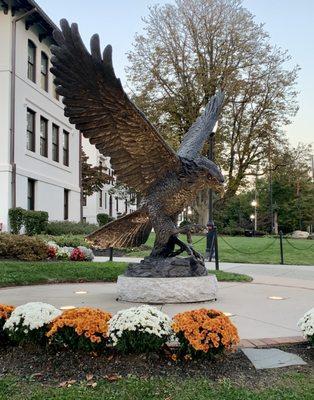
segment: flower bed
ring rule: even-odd
[[[159,350],[169,339],[172,333],[171,324],[171,319],[165,314],[160,311],[157,308],[146,305],[135,307],[120,311],[109,321],[109,335],[111,342],[115,348],[123,353],[144,353]]]
[[[48,250],[47,253],[47,258],[51,260],[60,260],[83,261],[92,261],[94,257],[92,250],[84,246],[72,247],[65,246],[61,246],[57,245],[54,241],[47,241]]]
[[[239,339],[236,327],[232,323],[229,317],[228,317],[218,310],[198,309],[174,315],[172,327],[180,343],[180,354],[189,355],[192,357],[204,356],[212,356],[226,350],[231,350],[232,347],[238,344]]]
[[[15,308],[12,312],[10,316],[6,321],[3,327],[4,330],[12,341],[19,343],[20,342],[32,342],[40,344],[46,341],[46,334],[48,325],[58,316],[61,314],[61,311],[49,304],[38,302],[31,302]]]
[[[74,349],[78,349],[90,351],[103,349],[107,343],[108,337],[108,322],[111,318],[111,314],[98,309],[84,307],[66,311],[54,320],[47,335],[50,344],[59,347],[68,347]]]
[[[308,339],[311,343],[313,346],[314,344],[314,308],[312,308],[312,309],[305,313],[303,317],[298,321],[298,327],[302,330],[304,337]]]
[[[169,356],[169,347],[164,345],[176,339],[179,343],[179,355],[184,355],[186,360],[195,356],[206,356],[216,354],[234,347],[239,341],[236,328],[229,319],[221,311],[203,309],[190,311],[176,315],[173,319],[156,308],[148,305],[144,305],[122,310],[112,317],[110,313],[94,308],[84,307],[67,310],[62,312],[51,305],[39,302],[25,304],[16,308],[9,306],[0,306],[0,322],[4,319],[3,330],[13,342],[22,344],[29,342],[40,344],[46,344],[61,349],[68,348],[73,350],[98,351],[104,351],[108,347],[119,353],[140,353],[157,352],[168,349]],[[178,351],[175,347],[172,359],[176,361]]]

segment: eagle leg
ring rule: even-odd
[[[201,253],[197,252],[193,247],[192,245],[188,244],[185,243],[176,236],[175,235],[171,237],[173,238],[175,244],[177,244],[180,248],[179,250],[174,252],[173,254],[176,255],[178,255],[184,252],[187,252],[188,255],[193,256],[198,259],[204,261],[204,258]]]

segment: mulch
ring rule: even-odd
[[[279,381],[282,374],[288,371],[300,372],[313,376],[314,368],[314,349],[307,344],[302,343],[297,345],[275,346],[285,351],[297,354],[308,363],[307,365],[257,371],[250,362],[240,350],[235,352],[212,360],[206,359],[195,361],[172,361],[170,354],[124,355],[119,355],[112,353],[98,355],[79,352],[73,352],[69,350],[55,351],[51,348],[17,347],[7,346],[0,349],[0,376],[12,375],[24,379],[31,379],[49,385],[62,385],[66,382],[95,381],[102,379],[113,381],[126,377],[134,376],[144,379],[152,377],[173,377],[181,379],[192,377],[206,378],[215,381],[227,378],[239,385],[245,385],[249,387],[263,387]]]

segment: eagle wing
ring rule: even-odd
[[[194,159],[199,156],[207,139],[209,135],[212,131],[218,119],[219,114],[221,109],[224,97],[223,92],[219,91],[216,95],[212,96],[210,100],[206,106],[203,112],[192,125],[184,136],[182,140],[181,144],[177,153],[180,156],[189,159]]]
[[[91,54],[85,47],[80,36],[77,24],[70,25],[65,19],[60,21],[61,30],[54,30],[54,38],[57,44],[50,47],[53,54],[51,71],[55,76],[55,83],[57,87],[57,93],[63,96],[65,114],[76,127],[105,156],[111,157],[111,163],[118,180],[133,188],[144,195],[153,182],[160,179],[169,171],[177,170],[180,166],[179,158],[145,117],[143,113],[135,106],[124,91],[120,81],[115,75],[112,63],[112,49],[110,45],[106,47],[102,58],[101,54],[98,34],[91,37]]]

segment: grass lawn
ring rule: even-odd
[[[237,237],[224,236],[219,238],[219,261],[226,262],[258,263],[267,264],[280,264],[280,246],[279,239],[275,239],[271,237],[254,238],[235,236]],[[284,259],[285,264],[308,265],[314,265],[314,242],[309,240],[293,240],[289,239],[289,243],[301,250],[294,249],[285,239],[283,243]],[[198,251],[204,254],[206,246],[206,238],[203,236],[193,236],[193,242],[197,242],[194,247]],[[149,254],[149,250],[140,251],[136,249],[127,255],[132,256],[145,256]],[[152,233],[145,245],[152,247],[155,235]],[[186,240],[186,236],[181,235],[181,240]],[[229,244],[236,249],[231,248]]]
[[[0,261],[0,287],[35,284],[70,282],[86,282],[105,281],[109,282],[116,281],[118,275],[122,274],[126,268],[127,263],[119,262],[105,262],[101,263],[91,262],[68,262],[64,261],[58,262],[32,262],[10,261]],[[219,281],[250,281],[253,279],[246,275],[219,271],[210,271],[215,273]]]
[[[87,386],[87,383],[76,383],[64,388],[44,386],[31,380],[19,380],[12,378],[0,378],[0,400],[34,400],[44,399],[75,400],[79,399],[84,400],[102,399],[113,400],[236,400],[312,400],[314,389],[313,377],[300,373],[286,373],[282,375],[280,382],[273,384],[265,382],[265,386],[260,388],[256,387],[242,387],[240,382],[236,385],[227,380],[221,380],[215,383],[208,379],[192,378],[184,380],[172,377],[162,379],[156,378],[146,379],[132,378],[122,379],[115,382],[99,381],[95,387]]]

